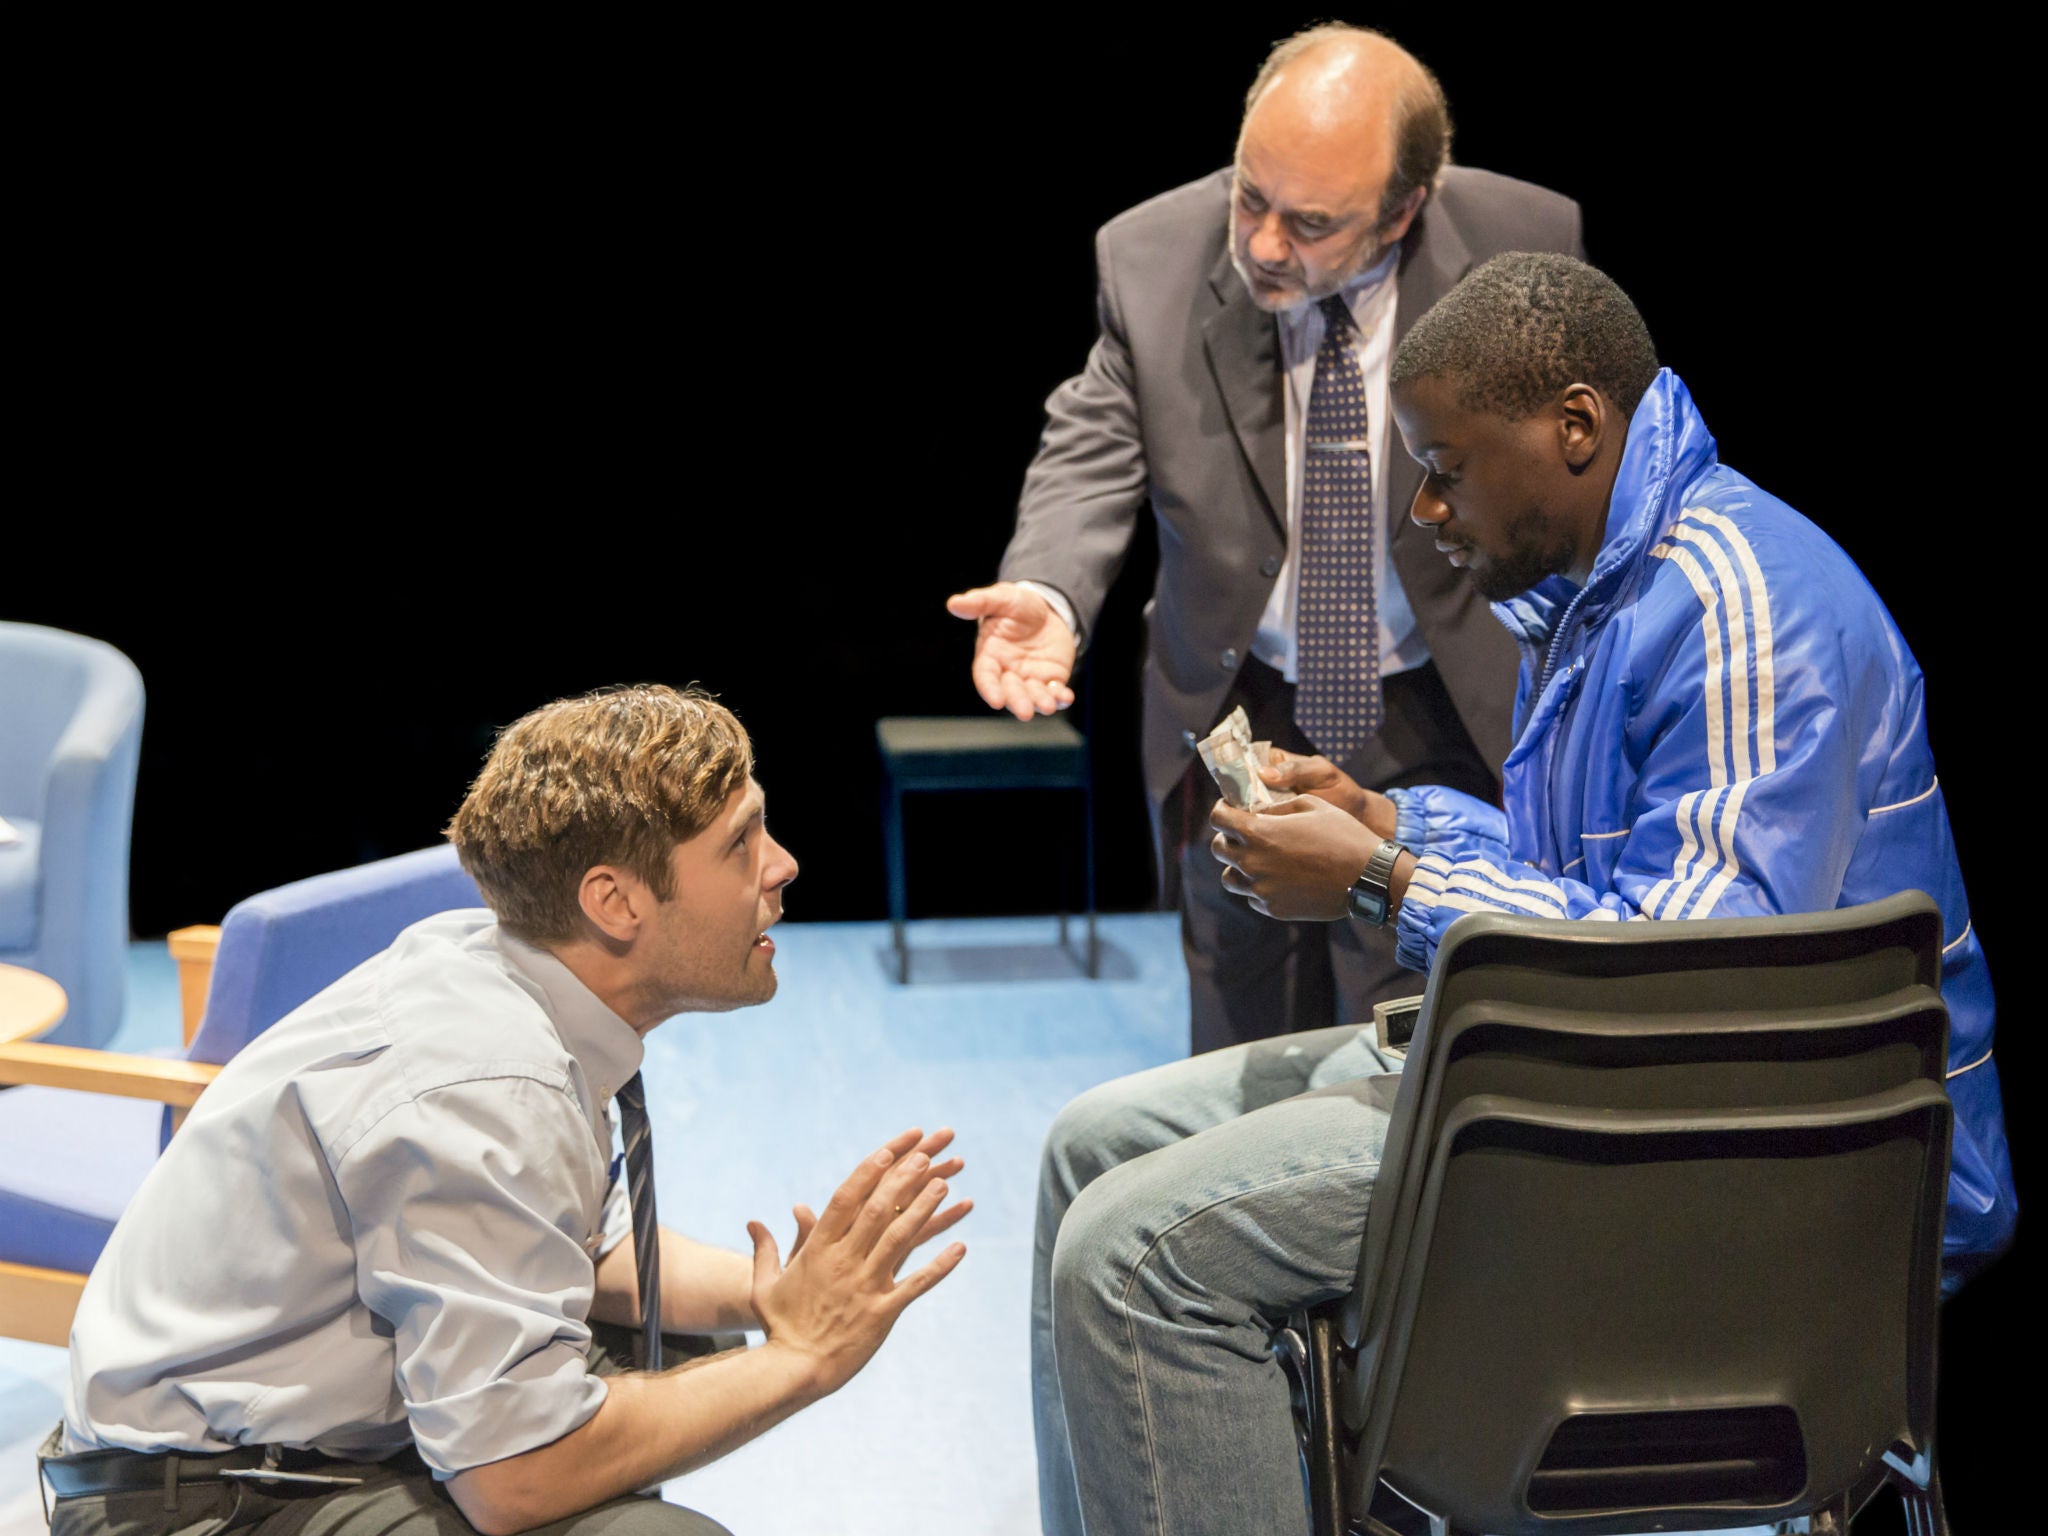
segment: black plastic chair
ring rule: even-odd
[[[1465,1099],[1449,1116],[1432,1155],[1385,1348],[1358,1435],[1355,1467],[1430,1512],[1435,1536],[1699,1530],[1811,1518],[1815,1532],[1838,1532],[1887,1477],[1902,1486],[1915,1532],[1942,1528],[1928,1459],[1934,1404],[1934,1337],[1952,1108],[1939,1084],[1919,1081],[1841,1104],[1706,1111],[1574,1109],[1487,1094]]]
[[[1655,925],[1577,924],[1482,914],[1461,920],[1442,945],[1409,1049],[1352,1294],[1293,1321],[1278,1342],[1296,1381],[1314,1529],[1320,1536],[1368,1526],[1372,1481],[1342,1473],[1390,1325],[1394,1289],[1412,1238],[1429,1150],[1465,1097],[1491,1092],[1585,1108],[1672,1110],[1812,1104],[1854,1098],[1913,1081],[1942,1082],[1947,1020],[1936,991],[1942,924],[1932,901],[1910,893],[1860,908],[1790,918]]]

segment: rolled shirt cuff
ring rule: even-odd
[[[590,1372],[587,1354],[567,1341],[558,1341],[526,1358],[484,1385],[446,1397],[406,1403],[410,1426],[421,1457],[439,1479],[550,1444],[586,1423],[600,1408],[608,1391],[604,1379]]]

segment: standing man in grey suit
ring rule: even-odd
[[[1194,745],[1232,705],[1244,705],[1256,736],[1295,751],[1319,751],[1374,789],[1431,781],[1493,799],[1508,740],[1516,651],[1500,624],[1405,516],[1420,474],[1392,436],[1386,399],[1387,360],[1406,329],[1478,261],[1519,248],[1581,253],[1579,209],[1556,193],[1481,171],[1447,166],[1450,120],[1435,77],[1390,39],[1362,28],[1325,24],[1279,43],[1252,84],[1233,166],[1136,206],[1097,233],[1100,335],[1082,372],[1054,392],[997,584],[953,596],[949,610],[979,623],[972,677],[985,702],[1024,718],[1066,707],[1075,655],[1092,628],[1148,496],[1159,525],[1160,569],[1150,605],[1143,691],[1143,762],[1163,893],[1178,893],[1190,983],[1194,1051],[1365,1017],[1374,1001],[1408,988],[1379,929],[1272,922],[1221,889],[1208,848],[1212,788]]]

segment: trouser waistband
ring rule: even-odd
[[[350,1476],[310,1476],[305,1469],[332,1466],[333,1458],[325,1453],[288,1447],[250,1446],[219,1453],[177,1452],[145,1452],[114,1448],[61,1455],[54,1452],[61,1441],[61,1425],[38,1454],[38,1467],[53,1495],[65,1498],[162,1489],[170,1492],[183,1483],[224,1480],[230,1474],[249,1474],[246,1480],[259,1484],[323,1483],[361,1480]]]

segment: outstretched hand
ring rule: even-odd
[[[768,1335],[768,1347],[793,1351],[807,1362],[819,1396],[835,1390],[857,1373],[878,1348],[904,1309],[952,1272],[966,1252],[963,1244],[953,1242],[921,1268],[898,1280],[904,1262],[919,1244],[949,1229],[973,1208],[966,1200],[941,1211],[949,1179],[964,1165],[961,1159],[932,1160],[954,1139],[950,1129],[926,1135],[914,1128],[898,1135],[863,1161],[816,1216],[805,1206],[796,1207],[798,1234],[786,1264],[765,1223],[747,1224],[754,1247],[753,1307]]]
[[[1312,795],[1329,802],[1369,827],[1382,838],[1392,838],[1396,831],[1396,812],[1392,801],[1387,796],[1368,790],[1323,756],[1298,754],[1275,748],[1269,750],[1269,765],[1262,773],[1265,784],[1281,792]]]
[[[1221,880],[1227,890],[1246,897],[1255,910],[1275,919],[1329,921],[1349,915],[1349,891],[1382,839],[1356,818],[1310,792],[1261,812],[1240,811],[1219,800],[1212,812],[1212,853],[1225,866]]]
[[[993,709],[1006,709],[1021,721],[1069,707],[1075,696],[1070,686],[1076,655],[1075,636],[1042,595],[1015,583],[1002,582],[956,594],[947,600],[948,611],[958,618],[977,620],[977,638],[971,676],[981,697]]]
[[[974,1208],[970,1198],[936,1214],[917,1235],[911,1246],[915,1249],[950,1228]],[[801,1251],[819,1219],[808,1204],[800,1203],[792,1208],[797,1232],[788,1257],[793,1261]],[[912,1150],[933,1159],[953,1142],[955,1133],[950,1127],[943,1127],[919,1140]],[[929,1174],[932,1179],[949,1180],[964,1169],[964,1159],[956,1156],[932,1164]],[[903,1133],[889,1143],[886,1149],[899,1152],[910,1133]]]

